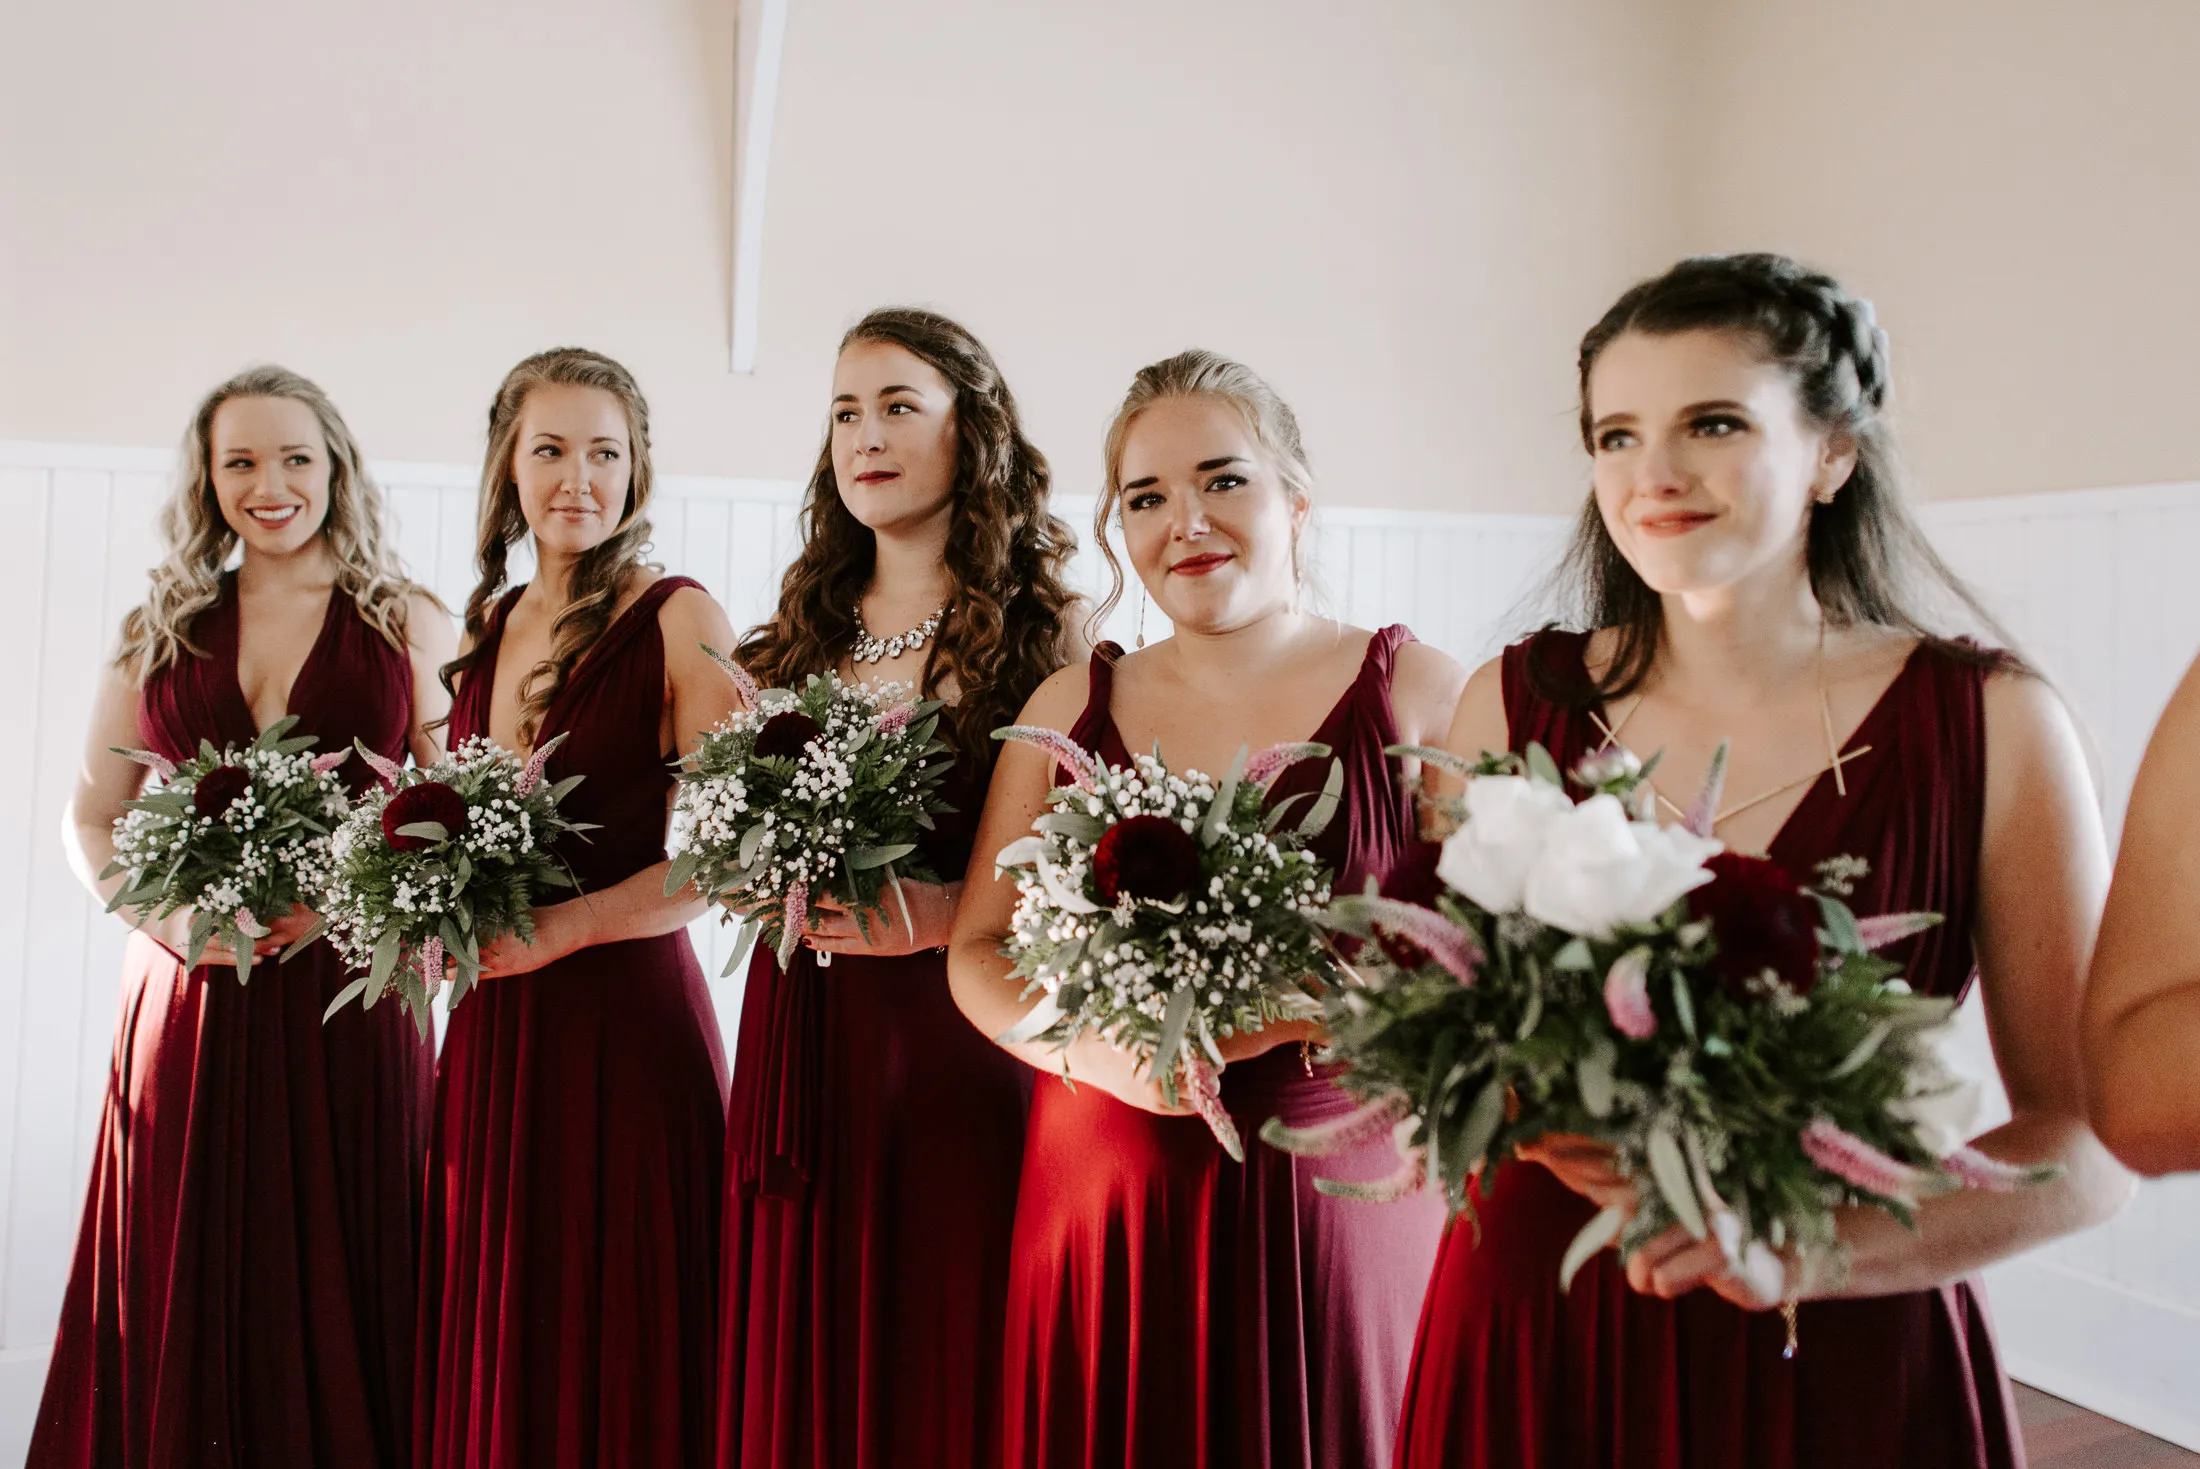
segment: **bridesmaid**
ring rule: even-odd
[[[1568,558],[1591,634],[1544,630],[1478,671],[1463,698],[1447,745],[1460,754],[1541,742],[1566,766],[1615,739],[1676,773],[1702,771],[1722,738],[1733,751],[1716,833],[1736,850],[1766,852],[1802,881],[1834,855],[1869,861],[1852,901],[1861,913],[1937,910],[1945,925],[1892,951],[1919,992],[1960,997],[1981,970],[1993,1045],[2015,1117],[1981,1141],[2001,1158],[2064,1164],[2060,1182],[2011,1194],[1961,1193],[1925,1204],[1915,1234],[1875,1210],[1844,1210],[1835,1257],[1791,1260],[1782,1297],[1756,1296],[1718,1252],[1676,1229],[1621,1266],[1608,1252],[1559,1293],[1562,1252],[1599,1205],[1632,1199],[1595,1145],[1554,1139],[1506,1168],[1478,1205],[1480,1236],[1462,1220],[1450,1229],[1427,1297],[1402,1430],[1402,1466],[1820,1469],[2014,1469],[2025,1460],[1977,1269],[2110,1216],[2128,1196],[2129,1184],[2084,1121],[2075,1026],[2107,865],[2080,744],[2061,700],[2015,656],[1940,636],[1923,613],[1927,596],[1979,608],[1930,550],[1905,505],[1883,415],[1889,365],[1869,305],[1782,256],[1744,255],[1692,259],[1626,293],[1582,341],[1581,424],[1595,479]],[[1782,1306],[1797,1303],[1798,1355],[1787,1361]]]
[[[1331,1200],[1312,1190],[1316,1172],[1389,1172],[1388,1143],[1312,1168],[1254,1142],[1243,1166],[1229,1161],[1204,1123],[1164,1104],[1157,1084],[1121,1052],[1090,1038],[1062,1053],[1038,1044],[1013,1048],[1037,1072],[1010,1266],[1005,1459],[1013,1466],[1369,1466],[1388,1462],[1418,1294],[1443,1222],[1434,1199],[1383,1209]],[[1343,891],[1389,876],[1417,845],[1411,798],[1384,747],[1430,739],[1446,726],[1464,678],[1459,666],[1394,625],[1374,634],[1298,611],[1311,484],[1294,415],[1265,382],[1235,361],[1193,350],[1141,370],[1108,433],[1096,538],[1117,513],[1133,567],[1175,635],[1125,656],[1111,644],[1043,684],[1017,721],[1057,729],[1116,764],[1158,743],[1172,767],[1222,771],[1239,749],[1314,738],[1332,746],[1347,772],[1343,805],[1317,844]],[[1016,895],[993,871],[993,854],[1030,829],[1054,777],[1046,756],[1020,744],[1004,753],[979,831],[951,959],[956,999],[983,1035],[1001,1036],[1027,1009],[1001,953]],[[1310,1026],[1283,1026],[1225,1043],[1224,1099],[1249,1140],[1272,1114],[1306,1124],[1348,1111],[1351,1103],[1309,1059]],[[1327,768],[1308,763],[1285,775],[1282,794],[1319,787]]]
[[[2123,1162],[2147,1175],[2200,1170],[2200,1098],[2190,1080],[2193,1061],[2200,1051],[2200,862],[2200,841],[2192,832],[2200,801],[2200,663],[2194,664],[2175,692],[2150,741],[2129,802],[2116,872],[2109,893],[2086,999],[2084,1029],[2092,1119],[2102,1138]]]
[[[387,1467],[405,1462],[411,1387],[416,1223],[432,1073],[432,1049],[396,1010],[321,1015],[347,977],[325,943],[279,965],[273,958],[315,920],[301,907],[273,921],[249,987],[238,984],[233,953],[216,942],[186,971],[188,909],[129,938],[111,1080],[60,1328],[27,1462],[35,1469],[230,1465],[241,1447],[265,1463]],[[433,673],[452,648],[448,614],[405,578],[385,530],[385,504],[337,410],[314,383],[276,366],[252,368],[207,395],[184,442],[184,473],[162,516],[167,552],[102,678],[65,836],[77,874],[104,901],[122,882],[95,878],[113,856],[111,829],[147,774],[110,747],[147,747],[177,760],[196,753],[200,740],[241,745],[288,713],[328,751],[362,742],[389,758],[433,760],[445,701]],[[356,760],[342,769],[355,784],[371,774]]]
[[[1022,1069],[970,1031],[951,1003],[943,954],[1000,727],[1068,656],[1077,656],[1063,571],[1075,538],[1048,510],[1049,466],[1023,435],[1015,401],[988,351],[958,324],[926,310],[874,310],[844,337],[835,369],[829,431],[807,491],[804,549],[785,577],[778,612],[743,640],[740,659],[767,686],[794,687],[814,672],[913,684],[954,705],[947,729],[960,762],[927,855],[945,884],[904,883],[912,928],[874,925],[867,941],[846,912],[823,915],[786,973],[759,944],[747,980],[729,1125],[718,1461],[726,1469],[874,1469],[991,1464],[998,1446],[1000,1339],[1026,1095]]]
[[[580,896],[536,908],[533,943],[506,937],[483,952],[484,984],[453,1010],[437,1079],[429,1174],[417,1361],[414,1456],[421,1469],[695,1465],[708,1451],[725,1066],[715,1016],[684,926],[703,911],[699,897],[663,895],[672,762],[734,706],[730,686],[699,646],[727,647],[732,631],[718,605],[696,584],[646,565],[652,478],[646,403],[625,368],[588,350],[559,349],[528,358],[509,373],[493,401],[480,502],[477,585],[468,601],[461,653],[444,671],[454,693],[452,743],[480,735],[523,753],[562,733],[548,777],[584,776],[565,808],[600,828],[559,850],[580,881]],[[535,579],[505,590],[508,550],[531,536]]]

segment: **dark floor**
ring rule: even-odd
[[[2018,1383],[2015,1388],[2031,1469],[2190,1469],[2200,1466],[2199,1455]]]

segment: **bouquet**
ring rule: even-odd
[[[1129,769],[1105,766],[1057,731],[1015,725],[995,734],[1045,748],[1070,775],[1070,784],[1053,790],[1033,832],[998,853],[996,870],[1014,873],[1020,894],[1004,952],[1038,1003],[1001,1043],[1047,1040],[1063,1047],[1089,1031],[1144,1059],[1172,1106],[1183,1091],[1233,1160],[1243,1161],[1243,1145],[1219,1097],[1220,1039],[1285,1019],[1314,1018],[1336,962],[1317,916],[1330,900],[1329,878],[1304,844],[1325,827],[1337,808],[1343,770],[1333,761],[1327,785],[1293,828],[1283,829],[1298,796],[1269,810],[1266,787],[1291,764],[1331,753],[1317,743],[1279,746],[1247,761],[1243,751],[1220,782],[1195,771],[1171,772],[1158,757],[1137,757]]]
[[[117,748],[115,752],[156,771],[160,783],[130,803],[114,827],[114,857],[99,874],[102,879],[122,874],[126,881],[106,906],[110,912],[126,904],[139,910],[139,922],[162,919],[187,905],[193,909],[184,964],[195,968],[210,940],[218,936],[235,955],[240,982],[248,982],[254,961],[252,942],[270,932],[258,915],[281,915],[320,888],[327,876],[330,828],[348,809],[346,791],[333,772],[350,754],[342,750],[310,758],[303,753],[316,742],[310,737],[284,738],[297,721],[293,715],[277,721],[240,751],[202,741],[197,755],[179,765],[154,752]],[[310,934],[289,950],[294,953],[312,938]]]
[[[357,998],[370,1007],[393,987],[425,1035],[432,1002],[452,969],[451,1007],[456,1005],[479,977],[481,947],[507,934],[533,938],[532,908],[549,892],[578,885],[551,847],[562,836],[595,828],[564,816],[559,803],[585,778],[577,774],[547,786],[542,779],[548,757],[566,737],[561,734],[542,744],[526,762],[482,736],[472,738],[430,767],[407,769],[359,747],[384,784],[361,797],[331,838],[333,869],[322,911],[329,939],[354,970],[364,970],[327,1007],[329,1017]]]
[[[1264,1135],[1283,1149],[1317,1154],[1394,1125],[1404,1161],[1397,1175],[1374,1186],[1322,1184],[1331,1193],[1396,1198],[1438,1179],[1454,1210],[1467,1210],[1470,1179],[1489,1189],[1513,1148],[1548,1133],[1584,1134],[1614,1148],[1618,1170],[1641,1183],[1633,1216],[1606,1209],[1580,1232],[1563,1260],[1562,1286],[1598,1251],[1617,1240],[1624,1257],[1676,1223],[1698,1238],[1717,1237],[1729,1259],[1769,1299],[1783,1290],[1782,1248],[1812,1259],[1836,1254],[1835,1208],[1876,1205],[1908,1225],[1924,1197],[1965,1186],[2004,1190],[2051,1176],[2053,1169],[2017,1169],[1965,1147],[1978,1090],[1949,1060],[1951,1000],[1915,996],[1878,949],[1937,924],[1931,913],[1857,918],[1843,901],[1865,868],[1853,857],[1826,861],[1806,889],[1770,860],[1729,853],[1708,837],[1725,751],[1683,828],[1651,821],[1649,770],[1620,749],[1593,756],[1572,777],[1585,798],[1576,803],[1545,750],[1532,746],[1524,758],[1487,756],[1471,767],[1440,751],[1406,751],[1469,776],[1436,872],[1445,888],[1429,908],[1373,897],[1338,902],[1329,921],[1374,940],[1353,983],[1331,993],[1327,1020],[1361,1110],[1328,1128],[1294,1131],[1272,1122]]]
[[[705,646],[705,650],[738,685],[747,706],[704,735],[697,749],[681,762],[668,846],[672,861],[665,890],[669,896],[691,883],[711,901],[728,898],[747,914],[726,971],[730,973],[759,932],[785,967],[802,935],[811,902],[825,896],[854,912],[864,932],[890,890],[911,924],[899,880],[939,881],[918,853],[919,838],[949,806],[938,791],[955,760],[938,731],[940,702],[915,700],[907,686],[847,684],[831,673],[813,675],[800,692],[762,688],[739,666]]]

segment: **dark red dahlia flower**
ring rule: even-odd
[[[453,787],[440,782],[426,781],[401,789],[384,808],[381,821],[385,837],[393,849],[401,851],[417,850],[431,845],[431,839],[402,833],[403,826],[432,821],[442,825],[449,837],[457,837],[468,825],[468,812],[464,799]]]
[[[1817,976],[1819,906],[1813,897],[1802,891],[1784,868],[1768,859],[1727,852],[1711,857],[1706,864],[1715,880],[1692,891],[1688,900],[1693,917],[1711,922],[1715,952],[1711,967],[1733,995],[1743,997],[1746,984],[1769,969],[1799,994],[1810,994]]]
[[[1122,895],[1168,903],[1188,895],[1201,877],[1200,849],[1195,839],[1173,820],[1155,815],[1136,815],[1120,820],[1102,835],[1093,856],[1095,890],[1103,904],[1114,905]]]
[[[224,764],[216,767],[197,779],[193,789],[192,800],[193,808],[199,816],[210,819],[220,817],[235,800],[248,794],[252,777],[240,766]]]
[[[769,718],[759,730],[754,748],[754,755],[761,758],[777,757],[798,758],[809,742],[822,732],[822,727],[808,715],[798,710],[786,710]]]

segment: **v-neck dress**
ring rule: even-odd
[[[486,980],[453,1009],[437,1078],[425,1217],[417,1360],[415,1464],[425,1469],[683,1469],[707,1461],[711,1418],[725,1066],[714,1009],[686,932],[585,947],[532,972]],[[569,735],[547,762],[548,779],[583,776],[564,809],[599,828],[564,840],[557,849],[590,894],[664,860],[672,762],[659,745],[666,670],[657,613],[671,593],[696,582],[668,576],[645,590],[582,657],[546,713],[537,739]],[[483,655],[458,686],[450,731],[453,744],[487,732],[499,641],[516,589],[499,606]]]
[[[242,986],[233,967],[183,968],[175,955],[140,932],[128,940],[111,1078],[57,1341],[27,1463],[34,1469],[170,1469],[228,1465],[395,1466],[407,1463],[419,1186],[430,1100],[432,1049],[395,1007],[347,1009],[323,1025],[323,1009],[349,978],[326,943],[286,963],[262,959]],[[324,751],[363,744],[402,761],[412,714],[410,663],[336,590],[290,694],[289,709]],[[142,744],[177,761],[196,754],[200,740],[243,746],[259,732],[237,678],[239,612],[233,577],[190,631],[207,656],[187,655],[146,679],[137,716]],[[355,787],[372,776],[356,759],[341,768]]]
[[[1462,1220],[1448,1230],[1422,1315],[1398,1464],[1415,1469],[2022,1469],[2022,1443],[1979,1282],[1969,1279],[1927,1291],[1801,1305],[1798,1356],[1786,1360],[1780,1312],[1747,1313],[1704,1289],[1670,1302],[1631,1291],[1614,1252],[1599,1254],[1562,1295],[1557,1283],[1564,1250],[1595,1208],[1538,1165],[1508,1162],[1477,1205],[1480,1234]],[[1801,882],[1827,857],[1856,856],[1870,863],[1851,900],[1859,913],[1938,911],[1944,924],[1887,951],[1920,993],[1962,998],[1971,983],[1985,789],[1984,670],[1921,644],[1849,742],[1872,751],[1846,763],[1846,796],[1823,774],[1775,836],[1768,853]],[[1530,659],[1558,677],[1581,678],[1586,636],[1552,631],[1508,648],[1501,667],[1512,749],[1540,741],[1566,769],[1604,741],[1589,712],[1540,698],[1529,681]]]
[[[1246,1141],[1246,1162],[1232,1163],[1199,1118],[1156,1115],[1046,1073],[1036,1078],[1010,1264],[1006,1382],[1006,1463],[1019,1469],[1137,1469],[1190,1464],[1209,1469],[1363,1469],[1388,1463],[1418,1304],[1444,1223],[1441,1201],[1430,1196],[1387,1207],[1343,1201],[1315,1192],[1317,1177],[1380,1178],[1396,1166],[1388,1137],[1340,1157],[1300,1160],[1267,1147],[1256,1134],[1272,1115],[1302,1126],[1349,1112],[1352,1100],[1291,1044],[1224,1070],[1221,1095]],[[1410,797],[1386,748],[1398,742],[1390,689],[1396,651],[1412,634],[1395,624],[1372,637],[1357,677],[1314,735],[1342,761],[1345,786],[1337,815],[1314,843],[1340,892],[1389,879],[1421,848]],[[1113,645],[1103,646],[1091,663],[1090,699],[1071,736],[1113,765],[1130,763],[1111,713]],[[1274,799],[1320,788],[1328,762],[1304,762],[1278,779]]]

